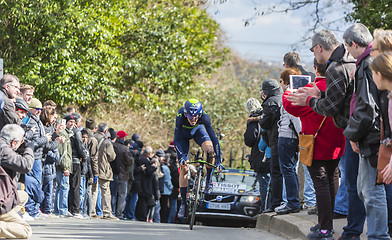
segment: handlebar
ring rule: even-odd
[[[214,168],[218,167],[213,164],[207,162],[203,160],[198,160],[196,161],[188,161],[188,164],[196,163],[205,164]]]

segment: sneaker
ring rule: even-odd
[[[111,214],[109,215],[103,216],[103,219],[110,220],[120,220],[118,218]]]
[[[91,218],[87,215],[83,213],[80,214],[83,216],[83,219],[89,219]]]
[[[284,202],[283,201],[280,205],[274,208],[272,208],[275,212],[280,210],[281,209],[285,208],[287,204]]]
[[[360,236],[358,235],[353,235],[343,236],[343,235],[339,237],[338,240],[360,240]]]
[[[72,216],[77,219],[84,219],[83,215],[79,213],[75,214]]]
[[[41,219],[39,220],[43,219],[41,220],[48,218],[43,214],[41,214],[43,213],[39,211],[37,215],[34,217],[36,220]]]
[[[66,218],[73,217],[73,215],[68,211],[67,210],[66,214],[62,215],[59,215],[60,218]]]
[[[319,228],[316,232],[312,232],[307,235],[307,239],[310,240],[334,240],[333,235],[332,237],[332,232],[329,230],[328,229],[326,233],[322,233]]]
[[[300,208],[292,208],[286,205],[283,207],[279,207],[275,208],[275,212],[279,215],[287,214],[292,213],[296,213],[300,212]]]
[[[181,205],[178,212],[178,218],[184,218],[186,209],[186,204],[181,204]]]
[[[35,218],[29,215],[28,212],[25,212],[25,213],[21,215],[22,219],[25,221],[34,221],[35,219]]]
[[[311,233],[312,232],[315,232],[320,229],[320,225],[318,222],[316,225],[310,228]],[[331,232],[333,235],[335,233],[334,229],[332,229]]]

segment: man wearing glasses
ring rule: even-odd
[[[33,170],[26,174],[32,177],[31,179],[39,183],[33,186],[29,186],[26,182],[26,189],[35,189],[36,186],[42,186],[42,171],[43,151],[46,144],[51,140],[51,136],[45,134],[45,130],[43,125],[40,119],[40,115],[42,111],[42,104],[37,98],[32,98],[31,102],[29,105],[29,112],[27,113],[27,117],[23,119],[22,126],[26,132],[24,139],[26,143],[34,143],[34,161]],[[36,191],[31,191],[31,193],[28,193],[30,197],[26,205],[26,210],[29,214],[31,216],[37,219],[45,218],[39,210],[40,202],[37,202],[33,199],[40,199],[32,195],[40,192],[37,188]]]
[[[1,104],[0,108],[4,105],[3,109],[0,114],[0,130],[7,124],[15,124],[20,125],[21,121],[15,111],[15,104],[14,106],[15,98],[18,96],[20,87],[19,79],[14,75],[10,74],[5,74],[1,80],[0,81],[0,90],[2,93],[3,102]]]

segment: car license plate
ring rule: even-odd
[[[230,210],[230,204],[214,203],[207,203],[206,207],[208,208],[206,209],[224,210]]]

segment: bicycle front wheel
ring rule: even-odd
[[[194,222],[195,224],[196,211],[198,207],[199,203],[200,194],[201,190],[201,181],[202,177],[201,175],[201,171],[199,170],[197,175],[196,184],[194,188],[195,190],[195,196],[194,200],[192,204],[191,211],[191,215],[189,229],[192,230],[193,228]]]

